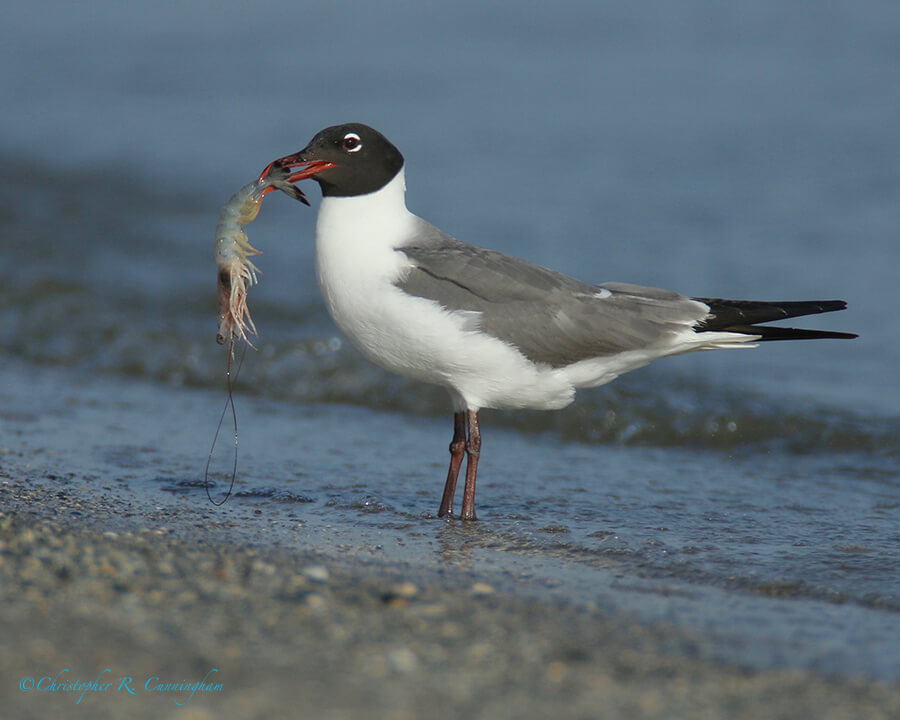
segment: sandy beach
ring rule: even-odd
[[[311,548],[302,552],[275,552],[223,541],[223,527],[166,530],[167,518],[117,503],[83,504],[75,493],[52,491],[40,483],[4,475],[0,493],[0,570],[2,594],[2,704],[4,717],[350,718],[547,718],[896,718],[900,712],[900,688],[862,680],[834,679],[808,672],[763,672],[695,659],[691,650],[695,640],[666,626],[641,624],[597,609],[520,597],[495,585],[493,579],[454,569],[435,574],[346,555],[328,557]]]

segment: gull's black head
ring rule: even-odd
[[[326,128],[315,135],[303,150],[280,159],[274,163],[289,169],[305,165],[304,171],[292,174],[292,181],[311,177],[319,183],[324,196],[345,197],[367,194],[379,190],[392,180],[403,166],[405,160],[397,148],[379,132],[366,125],[358,123],[347,123]]]

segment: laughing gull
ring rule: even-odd
[[[845,301],[762,302],[688,297],[672,291],[621,283],[589,284],[506,254],[462,243],[410,212],[406,206],[404,157],[385,136],[365,124],[349,123],[322,129],[303,150],[270,164],[305,169],[293,174],[295,180],[312,177],[319,183],[323,195],[316,226],[316,264],[319,284],[332,319],[366,358],[392,372],[447,388],[453,401],[454,421],[450,464],[438,516],[452,515],[453,497],[464,453],[467,461],[461,518],[474,521],[475,483],[481,444],[478,414],[482,408],[560,409],[572,403],[576,389],[601,385],[659,358],[700,350],[755,346],[758,341],[857,337],[853,334],[760,325],[771,321],[844,309]]]

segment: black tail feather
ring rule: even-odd
[[[703,320],[695,325],[695,329],[700,332],[710,331],[729,332],[759,336],[761,341],[805,339],[856,339],[856,334],[850,333],[767,326],[761,324],[795,317],[844,310],[847,302],[840,300],[775,302],[693,298],[709,306],[710,310],[709,315]]]

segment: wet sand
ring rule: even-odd
[[[0,472],[0,602],[2,699],[3,717],[232,718],[453,718],[590,718],[895,718],[900,716],[900,687],[860,679],[830,678],[807,671],[760,671],[698,659],[696,639],[667,626],[635,622],[624,615],[519,593],[495,579],[452,566],[437,571],[376,561],[353,552],[324,554],[316,550],[269,550],[234,540],[225,523],[189,526],[153,507],[140,511],[120,500],[85,503],[72,491]],[[28,689],[45,676],[73,689]],[[75,683],[92,681],[101,689],[85,690]]]

